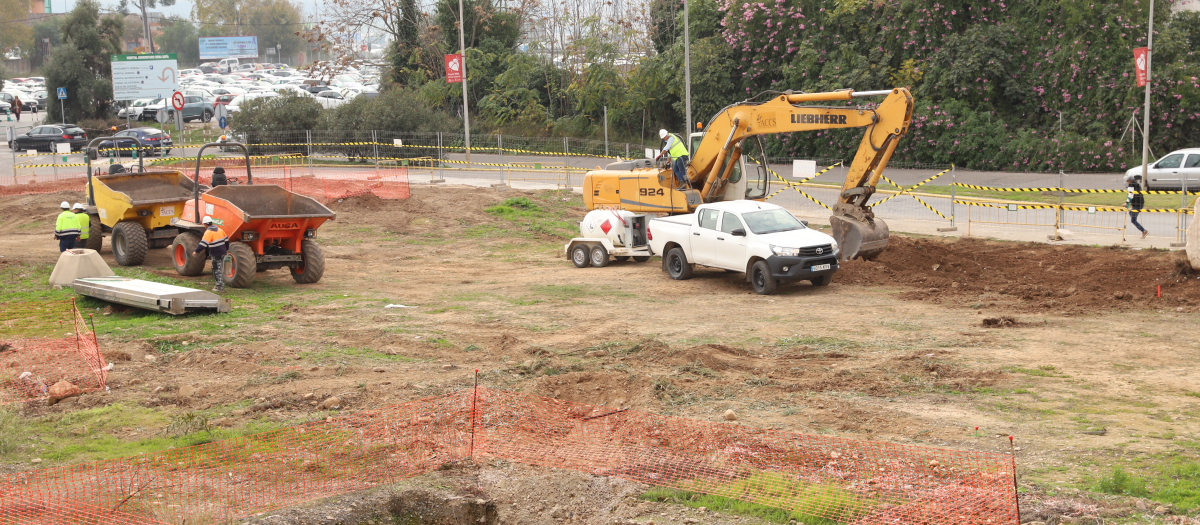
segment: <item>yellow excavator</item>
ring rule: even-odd
[[[585,174],[584,203],[589,210],[613,208],[634,212],[675,214],[692,212],[701,203],[741,199],[764,200],[769,188],[767,164],[762,136],[771,134],[860,127],[867,128],[832,211],[830,219],[833,236],[840,246],[842,261],[856,258],[873,259],[887,247],[889,234],[887,225],[876,217],[867,203],[900,139],[908,131],[913,109],[913,98],[906,88],[857,92],[850,90],[821,93],[774,92],[766,101],[749,100],[730,105],[718,113],[701,132],[691,134],[691,158],[687,170],[688,187],[680,187],[670,168],[647,159],[617,162]],[[810,103],[844,101],[881,96],[887,97],[874,107],[814,105]]]

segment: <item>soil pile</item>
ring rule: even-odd
[[[1200,303],[1200,281],[1179,270],[1182,254],[1163,250],[1135,250],[1119,247],[1091,247],[993,241],[966,238],[954,240],[918,239],[893,235],[889,247],[874,261],[852,261],[845,264],[836,281],[850,285],[899,285],[918,288],[900,296],[907,299],[986,306],[1019,304],[1023,308],[1052,309],[1071,311],[1093,311],[1099,308],[1183,308],[1189,312]],[[1157,296],[1160,285],[1162,297]]]

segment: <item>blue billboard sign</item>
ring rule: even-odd
[[[227,58],[255,58],[259,57],[257,36],[242,36],[238,37],[199,37],[199,60],[217,60]]]

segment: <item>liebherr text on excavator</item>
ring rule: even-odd
[[[913,98],[905,87],[890,90],[857,92],[850,90],[821,93],[772,92],[769,99],[743,101],[726,107],[711,120],[701,133],[691,134],[691,159],[687,169],[688,187],[679,187],[669,168],[657,168],[647,159],[612,163],[604,169],[590,172],[585,176],[584,197],[588,210],[614,208],[643,213],[689,213],[702,203],[742,199],[763,200],[770,185],[762,136],[770,134],[845,128],[867,128],[849,170],[830,218],[833,236],[841,248],[841,260],[874,258],[887,247],[889,234],[887,225],[876,217],[867,203],[900,139],[908,131],[913,109]],[[887,97],[876,106],[826,106],[812,103],[852,100],[880,96]]]

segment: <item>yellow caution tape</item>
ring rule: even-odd
[[[898,188],[901,188],[901,191],[884,199],[871,204],[872,207],[879,205],[891,199],[899,196],[917,188],[929,182],[934,180],[951,171],[952,167],[936,174],[924,180],[917,184],[907,188],[904,188],[885,176],[881,175],[882,178],[887,182]],[[920,201],[921,199],[913,195],[909,195]],[[930,207],[927,203],[926,207]]]
[[[959,183],[953,183],[950,185],[980,190],[1007,192],[1051,192],[1074,193],[1094,193],[1098,194],[1107,193],[1127,193],[1129,190],[1121,189],[1077,189],[1048,187],[1040,188],[991,187]],[[1184,193],[1181,191],[1135,191],[1134,194],[1149,195],[1177,195]]]
[[[767,170],[769,172],[786,185],[810,200],[828,210],[832,209],[821,201],[799,189],[798,185],[803,183],[827,172],[841,163],[839,163],[828,167],[813,176],[796,183],[789,182],[768,167]],[[783,188],[768,196],[765,200],[769,199],[788,188]]]
[[[1131,209],[1123,207],[1105,206],[1086,206],[1049,204],[1041,205],[1007,204],[999,204],[955,199],[953,203],[975,206],[1005,209],[1010,211],[1023,210],[1059,209],[1069,211],[1124,212],[1149,213],[1179,213],[1194,214],[1193,209],[1156,209],[1152,208],[1138,209]]]

